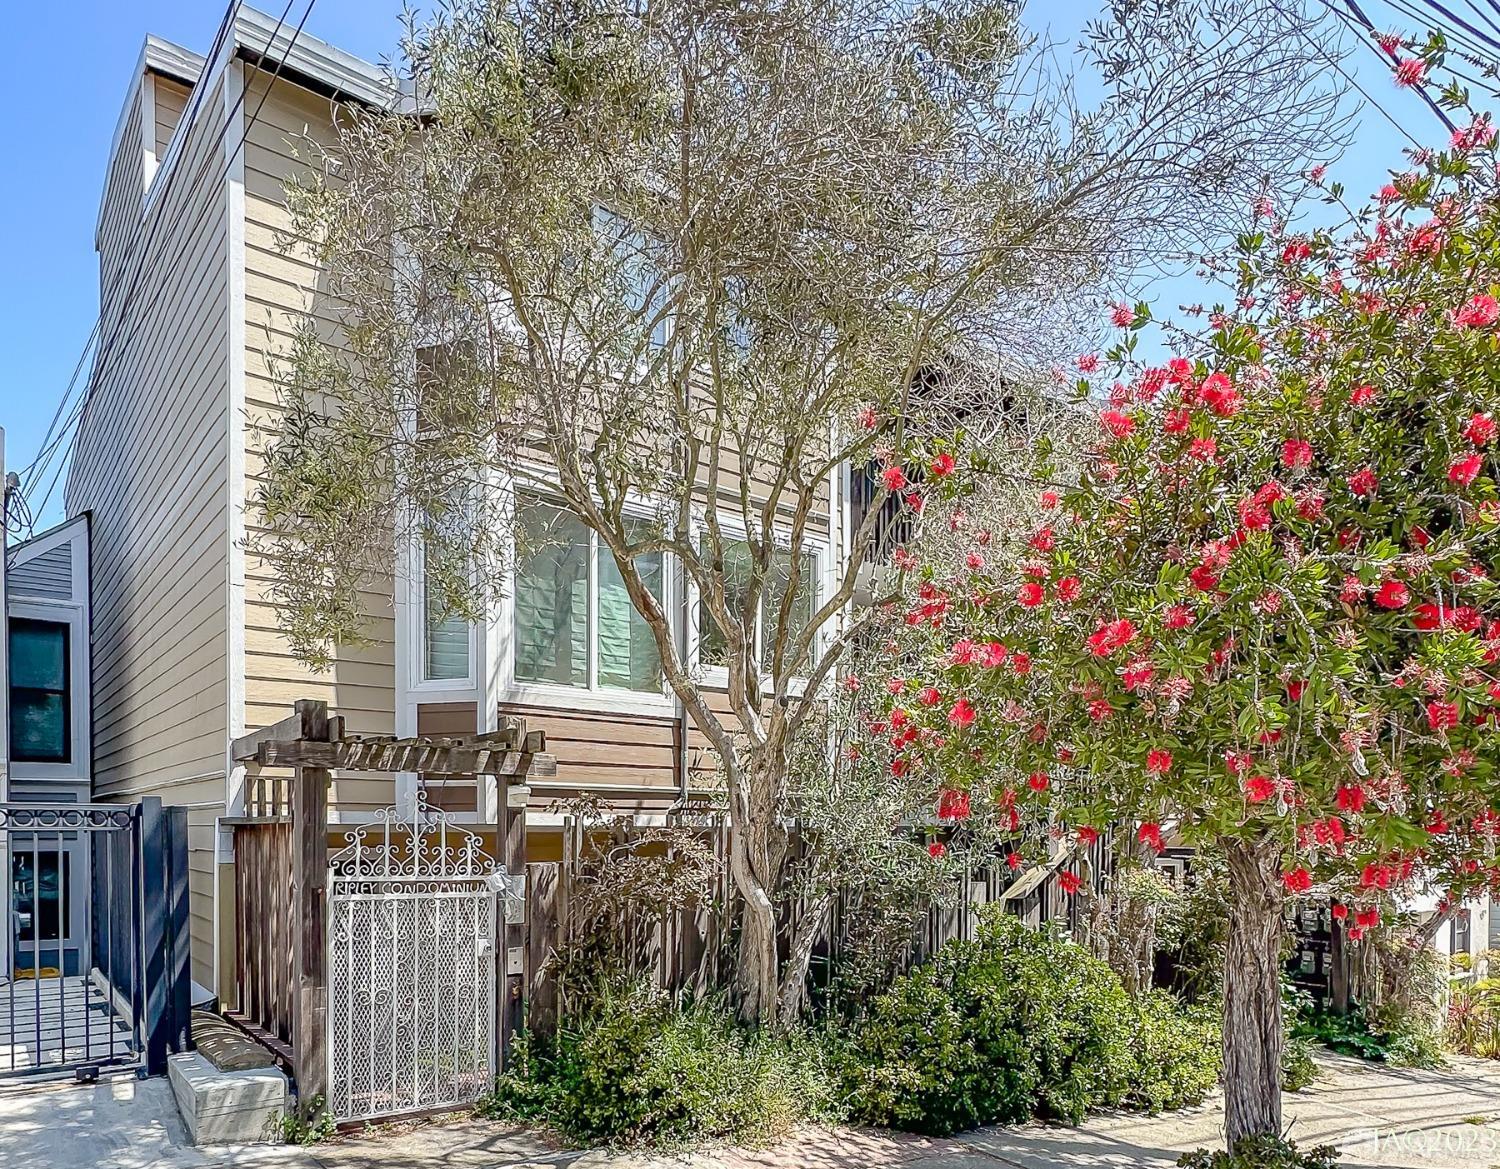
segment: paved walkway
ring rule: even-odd
[[[983,1130],[944,1141],[859,1130],[811,1131],[770,1150],[724,1150],[681,1158],[559,1150],[531,1133],[473,1120],[394,1126],[305,1149],[278,1147],[194,1149],[187,1145],[165,1080],[139,1081],[122,1078],[88,1087],[64,1084],[29,1090],[0,1089],[0,1169],[426,1169],[438,1165],[470,1169],[1052,1169],[1166,1169],[1180,1152],[1219,1142],[1223,1111],[1217,1102],[1163,1117],[1125,1115],[1098,1117],[1075,1129],[1039,1126]],[[1349,1169],[1495,1169],[1500,1166],[1500,1063],[1458,1060],[1442,1072],[1404,1071],[1328,1056],[1313,1087],[1285,1098],[1285,1117],[1298,1142],[1339,1144]]]

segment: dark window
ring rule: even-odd
[[[73,876],[69,854],[59,851],[27,852],[28,842],[18,839],[13,842],[12,873],[13,906],[17,941],[24,943],[35,941],[55,941],[68,937]],[[46,848],[57,849],[57,844],[47,844]]]
[[[18,762],[66,763],[71,761],[69,649],[69,626],[65,623],[13,618],[9,627],[10,709],[11,757]]]

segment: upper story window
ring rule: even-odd
[[[775,641],[776,624],[791,580],[792,554],[788,551],[776,551],[762,586],[756,616],[753,644],[761,669],[769,672]],[[790,652],[793,643],[812,619],[817,591],[817,558],[812,552],[802,552],[797,592],[792,603],[785,641],[786,651]],[[740,609],[752,578],[751,552],[748,543],[742,540],[726,540],[724,546],[724,583],[727,603],[732,613]],[[698,620],[698,656],[701,665],[727,666],[728,652],[726,639],[705,601],[700,598]]]
[[[10,720],[11,758],[18,762],[71,763],[69,625],[64,622],[14,618],[9,623]]]
[[[424,563],[422,675],[424,681],[464,681],[470,677],[471,625],[463,615],[446,611],[441,594],[434,589],[432,575],[425,571]]]
[[[517,503],[518,550],[512,605],[513,676],[516,684],[541,684],[587,690],[612,689],[659,694],[664,681],[653,633],[631,601],[622,576],[607,548],[601,549],[597,536],[572,514],[536,498],[520,496]],[[639,556],[635,562],[646,587],[665,606],[666,573],[663,555],[658,552]]]
[[[609,249],[620,266],[619,276],[623,284],[620,291],[623,304],[628,311],[639,316],[642,322],[651,324],[649,343],[656,348],[665,347],[669,338],[669,316],[665,311],[670,298],[668,286],[650,255],[650,237],[633,227],[626,219],[603,207],[595,206],[593,214],[593,230]]]

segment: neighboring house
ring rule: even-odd
[[[86,803],[90,798],[90,669],[89,531],[87,518],[80,515],[27,540],[6,546],[0,570],[0,591],[5,619],[0,665],[0,805],[50,805]],[[42,949],[40,965],[79,974],[88,926],[87,898],[73,893],[87,869],[81,850],[85,844],[76,834],[60,847],[49,843],[44,850],[10,846],[11,836],[0,830],[0,865],[9,893],[0,932],[0,982],[38,965],[34,950]],[[0,431],[0,481],[4,480],[3,435]]]
[[[478,624],[426,614],[419,550],[404,550],[395,606],[371,593],[369,643],[341,651],[329,672],[313,673],[291,656],[266,593],[276,570],[250,551],[258,448],[279,423],[274,361],[288,350],[295,321],[320,305],[320,272],[288,232],[283,183],[298,169],[293,143],[303,136],[329,141],[341,104],[400,102],[381,70],[304,34],[295,41],[270,17],[241,7],[224,46],[213,60],[149,37],[131,77],[108,165],[97,234],[103,319],[101,347],[64,496],[68,516],[89,515],[94,549],[94,784],[101,800],[153,794],[190,809],[193,977],[229,997],[233,984],[233,819],[247,814],[247,775],[229,757],[233,738],[283,718],[297,697],[325,698],[355,733],[436,734],[493,730],[502,713],[523,713],[559,761],[556,779],[532,784],[531,857],[552,860],[560,851],[559,819],[546,810],[561,796],[597,791],[619,809],[655,816],[716,782],[706,743],[655,677],[648,638],[592,538],[574,523],[570,545],[524,559],[503,600]],[[356,823],[388,805],[411,806],[423,784],[417,775],[335,778],[330,801],[335,824]],[[819,492],[813,592],[823,589],[838,565],[852,498],[847,475],[835,475]],[[712,677],[713,644],[698,645],[695,599],[668,562],[658,571],[687,655]],[[451,780],[426,792],[426,798],[480,824],[496,822],[495,793]]]

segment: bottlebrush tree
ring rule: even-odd
[[[1493,132],[1483,120],[1456,135],[1450,152],[1424,153],[1340,228],[1295,235],[1268,209],[1237,245],[1235,300],[1164,365],[1145,367],[1133,358],[1147,308],[1115,310],[1122,339],[1110,353],[1079,362],[1085,373],[1120,368],[1120,381],[1087,399],[1097,403],[1098,437],[1077,480],[1040,493],[1047,512],[1018,557],[996,558],[972,523],[973,553],[937,563],[902,555],[911,601],[885,654],[892,677],[860,679],[859,694],[876,696],[860,758],[930,788],[934,818],[965,832],[985,821],[1015,835],[1028,864],[1115,826],[1154,851],[1172,834],[1226,857],[1233,895],[1223,996],[1228,1139],[1281,1131],[1279,953],[1287,898],[1328,897],[1354,937],[1376,925],[1395,897],[1428,886],[1454,899],[1497,887],[1500,606],[1494,575],[1500,542],[1495,419],[1500,407],[1500,233]],[[978,452],[927,486],[928,518],[963,507],[964,482],[983,472]],[[1076,890],[1079,878],[1063,861],[1062,885]]]

